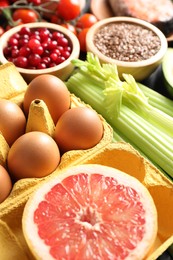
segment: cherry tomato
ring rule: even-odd
[[[66,28],[72,32],[76,35],[77,35],[77,31],[75,27],[76,26],[71,25],[73,24],[67,23],[62,24],[60,25]]]
[[[96,17],[92,14],[88,13],[83,14],[82,17],[81,15],[77,21],[76,26],[77,28],[81,28],[81,29],[85,28],[89,28],[98,21]]]
[[[78,34],[78,37],[77,35],[80,45],[80,47],[81,51],[86,52],[86,35],[89,29],[90,28],[85,28],[81,30]]]
[[[0,8],[3,8],[9,6],[9,1],[5,0],[1,0],[3,1],[0,1]],[[1,9],[0,11],[0,15],[2,13]]]
[[[1,0],[0,3],[0,7],[5,7],[9,6],[9,1],[7,0]]]
[[[30,23],[38,21],[38,15],[35,11],[28,9],[16,9],[13,14],[12,17],[14,21],[21,20],[22,23]]]
[[[57,8],[58,15],[62,18],[67,21],[72,20],[78,17],[80,13],[81,10],[79,1],[77,0],[59,0]]]

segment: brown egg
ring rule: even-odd
[[[59,149],[54,139],[47,134],[37,131],[32,131],[34,132],[29,132],[23,135],[16,140],[11,147],[8,154],[7,161],[9,172],[14,179],[18,179],[36,177],[43,177],[48,175],[56,169],[60,161],[60,156]]]
[[[5,168],[1,165],[0,166],[0,203],[4,201],[8,196],[9,195],[12,188],[12,182],[10,176]]]
[[[77,108],[72,108],[67,111],[61,116],[56,125],[54,136],[54,138],[57,143],[59,147],[61,152],[65,152],[71,150],[83,149],[87,149],[91,148],[97,144],[101,139],[103,135],[103,125],[100,118],[97,113],[93,110],[89,108],[83,107],[75,107]]]
[[[29,107],[31,103],[34,99],[39,99],[43,100],[46,104],[53,119],[54,123],[56,123],[61,115],[67,110],[69,109],[70,105],[70,94],[64,82],[55,76],[46,74],[48,75],[42,75],[38,76],[30,82],[24,96],[23,107],[26,115],[28,115]]]
[[[10,147],[14,141],[25,132],[26,123],[26,119],[24,114],[21,108],[16,104],[8,100],[2,99],[0,99],[0,130],[2,133],[2,134],[9,145]]]

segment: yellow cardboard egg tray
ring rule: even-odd
[[[39,185],[58,174],[68,167],[80,164],[99,164],[113,167],[125,172],[141,181],[148,189],[154,200],[158,214],[158,235],[154,247],[148,256],[146,260],[156,260],[173,242],[173,183],[168,179],[154,166],[137,152],[130,144],[123,142],[112,143],[113,134],[111,128],[100,115],[104,128],[104,132],[102,140],[94,147],[90,149],[79,151],[80,150],[66,152],[61,158],[61,161],[57,169],[47,177],[41,178],[33,178],[21,179],[15,183],[11,192],[7,199],[0,204],[0,260],[32,260],[34,259],[25,241],[22,231],[21,221],[24,207],[28,199],[33,192]],[[16,103],[21,106],[27,85],[12,63],[8,63],[0,66],[0,98],[8,99]],[[26,131],[39,130],[47,133],[52,136],[55,127],[45,104],[41,100],[31,105],[26,127]],[[6,165],[6,160],[9,148],[4,138],[0,134],[0,164]],[[71,94],[71,107],[80,106],[88,106]]]

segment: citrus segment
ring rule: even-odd
[[[77,259],[81,260],[104,259],[143,259],[154,242],[157,234],[157,212],[153,201],[147,189],[136,179],[114,168],[100,165],[92,164],[72,167],[67,169],[63,173],[42,185],[33,195],[26,204],[22,220],[23,224],[23,231],[27,242],[37,259]]]

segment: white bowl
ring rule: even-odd
[[[161,63],[164,56],[167,50],[168,46],[166,37],[164,35],[158,28],[151,24],[142,20],[136,18],[126,17],[113,17],[111,18],[107,18],[100,21],[99,21],[90,28],[88,32],[86,37],[86,41],[87,51],[89,51],[98,56],[99,59],[101,63],[113,63],[117,65],[117,68],[121,79],[123,73],[131,74],[137,81],[141,81],[148,77],[159,65]],[[96,46],[94,42],[94,37],[97,32],[102,28],[107,25],[114,23],[122,23],[135,24],[139,26],[141,26],[150,30],[156,35],[158,36],[160,40],[161,46],[159,50],[156,54],[145,60],[144,59],[140,61],[121,61],[117,59],[111,58],[103,54]]]
[[[0,63],[4,64],[8,62],[4,55],[3,50],[7,45],[7,42],[10,37],[14,34],[18,32],[22,27],[37,28],[46,28],[61,32],[65,35],[72,47],[72,51],[70,57],[66,60],[60,64],[56,66],[50,68],[33,70],[34,69],[26,69],[18,67],[17,68],[17,69],[28,83],[34,78],[39,75],[44,74],[51,74],[56,76],[63,80],[67,79],[69,75],[70,75],[74,68],[74,64],[73,66],[70,60],[78,58],[80,53],[80,45],[78,40],[76,36],[71,31],[60,25],[52,24],[54,23],[42,22],[37,22],[35,23],[30,23],[21,25],[14,27],[3,34],[0,38]]]

